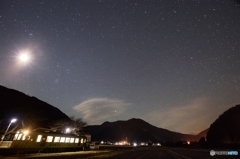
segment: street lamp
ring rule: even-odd
[[[2,137],[1,141],[3,141],[4,138],[7,133],[9,128],[10,128],[11,124],[17,121],[17,119],[13,118],[10,122],[3,136]]]

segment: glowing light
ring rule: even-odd
[[[29,60],[29,56],[26,54],[21,54],[19,57],[20,60],[24,62],[27,62]]]
[[[26,130],[22,132],[24,133],[22,134],[26,135],[30,132],[27,130]]]
[[[70,128],[66,128],[65,132],[68,133],[70,133],[71,129]]]
[[[187,144],[190,145],[190,141],[187,141]]]
[[[20,63],[26,64],[30,62],[31,61],[31,57],[30,52],[25,50],[26,51],[20,51],[18,55],[18,59]]]
[[[16,120],[15,118],[11,120],[11,124],[12,123],[17,121],[17,118]]]
[[[113,145],[129,145],[131,144],[126,141],[120,141],[118,142],[117,142]]]

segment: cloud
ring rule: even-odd
[[[161,108],[153,111],[148,114],[147,114],[146,118],[148,118],[151,123],[159,127],[168,129],[172,131],[175,131],[185,133],[198,133],[203,130],[209,127],[210,125],[216,118],[215,116],[212,116],[212,111],[219,111],[219,114],[221,114],[221,110],[215,110],[214,107],[209,107],[212,105],[211,101],[207,98],[199,98],[192,100],[189,104],[185,105],[181,105],[168,108]]]
[[[93,98],[83,102],[78,105],[73,107],[74,110],[82,114],[83,115],[83,119],[89,123],[87,124],[100,124],[105,121],[111,121],[116,120],[117,117],[125,112],[127,106],[131,105],[130,104],[123,101],[123,100],[104,98]]]

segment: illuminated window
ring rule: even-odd
[[[18,133],[16,134],[15,135],[13,140],[17,140],[19,134]]]
[[[70,142],[70,138],[66,138],[66,139],[65,143],[69,143]]]
[[[36,142],[40,142],[42,138],[42,135],[38,135],[37,138]]]
[[[23,134],[22,140],[25,140],[26,138],[25,134],[24,136]]]
[[[83,139],[81,139],[81,143],[83,143]]]
[[[20,140],[22,136],[22,134],[19,134],[17,140]]]
[[[84,139],[84,143],[86,143],[86,139]]]
[[[70,141],[70,143],[74,143],[74,138],[71,138]]]
[[[59,142],[60,141],[60,137],[55,137],[54,142]]]
[[[79,143],[79,138],[76,138],[75,141],[75,143]]]
[[[47,136],[47,138],[46,142],[52,142],[53,140],[53,136]]]
[[[61,143],[65,142],[65,137],[61,137],[60,141]]]

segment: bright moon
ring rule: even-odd
[[[14,57],[13,55],[14,59],[14,69],[18,70],[23,69],[30,68],[28,67],[32,68],[33,65],[31,64],[34,64],[35,58],[33,57],[35,57],[33,53],[33,50],[31,48],[27,48],[25,49],[20,49],[16,51]]]
[[[24,53],[23,53],[19,55],[19,60],[25,63],[26,62],[30,61],[28,60],[30,59],[28,54]]]
[[[19,62],[23,64],[27,64],[31,62],[31,56],[29,52],[30,51],[21,51],[23,52],[19,52],[18,59]]]

